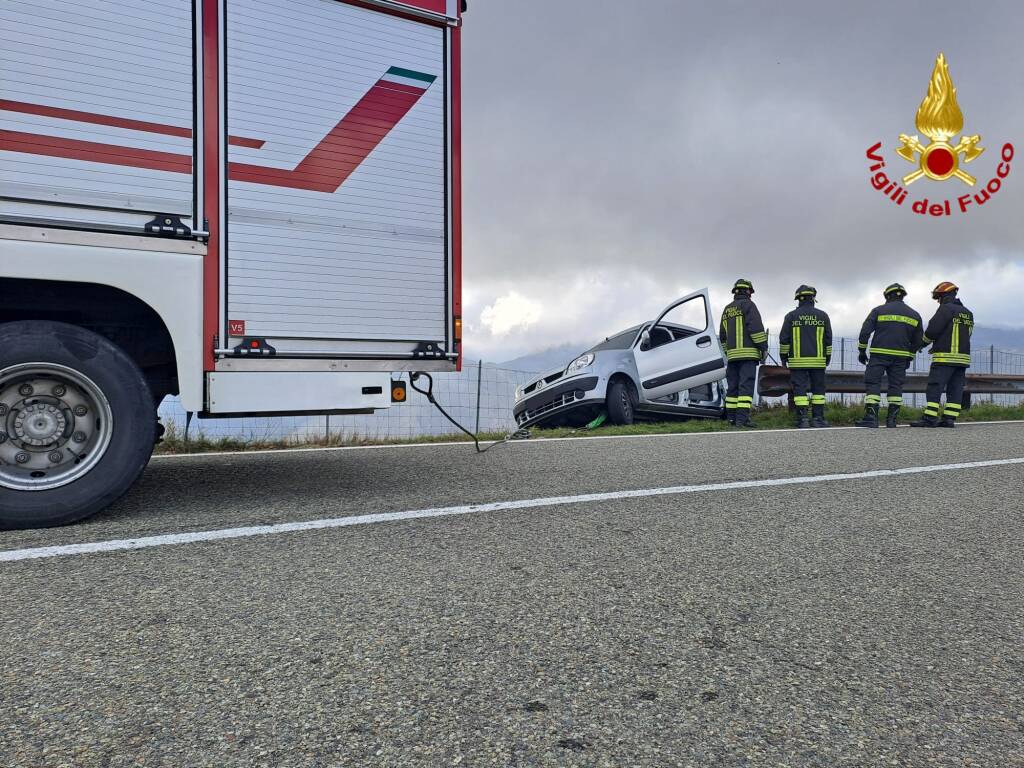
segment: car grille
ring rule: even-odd
[[[577,399],[577,393],[582,399],[583,393],[578,390],[572,390],[556,397],[555,399],[533,409],[524,410],[517,417],[517,423],[521,424],[556,409],[572,403]]]
[[[556,381],[564,376],[564,371],[558,371],[542,379],[545,384],[549,384]],[[524,387],[523,394],[527,394],[536,390],[541,385],[541,379]]]

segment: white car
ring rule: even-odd
[[[667,416],[688,416],[719,418],[724,414],[724,388],[722,383],[726,370],[726,358],[719,341],[707,288],[675,300],[652,322],[643,323],[611,336],[573,360],[567,367],[548,372],[517,390],[513,413],[519,427],[577,425],[585,424],[605,410],[612,424],[630,424],[639,418],[655,419]]]

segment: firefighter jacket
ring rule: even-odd
[[[921,315],[901,300],[891,300],[873,309],[862,325],[858,342],[858,350],[869,350],[871,356],[912,359],[924,345],[923,336],[923,323]]]
[[[728,361],[762,360],[767,351],[767,334],[764,328],[760,314],[756,306],[747,294],[741,292],[736,295],[734,300],[726,306],[723,312],[719,334],[720,341],[725,349]]]
[[[933,364],[969,367],[971,363],[970,351],[970,341],[974,325],[974,314],[962,304],[959,299],[951,297],[942,302],[924,332],[924,342],[932,344],[931,352]]]
[[[828,314],[814,306],[813,301],[805,301],[785,316],[780,333],[780,355],[787,359],[787,364],[791,369],[826,368],[832,353],[832,329]]]

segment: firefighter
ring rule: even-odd
[[[961,411],[966,379],[966,371],[971,362],[970,351],[970,341],[974,325],[974,314],[963,305],[957,296],[959,288],[951,282],[940,282],[933,291],[932,296],[940,305],[924,331],[923,342],[932,345],[931,351],[932,358],[926,392],[927,402],[923,417],[910,425],[916,427],[940,427],[953,428]],[[941,397],[944,390],[946,395],[945,409],[941,405]]]
[[[750,296],[755,292],[750,280],[738,279],[732,288],[733,300],[723,311],[719,336],[727,354],[727,384],[726,411],[729,422],[739,427],[755,427],[751,417],[757,367],[767,354],[767,336],[759,311]]]
[[[887,379],[886,400],[886,428],[897,427],[908,366],[923,345],[923,323],[921,315],[904,302],[907,292],[901,284],[893,283],[883,290],[885,303],[872,309],[862,326],[858,342],[859,360],[865,366],[865,416],[855,424],[860,427],[875,428],[879,427],[879,413],[881,405],[881,389],[883,376]]]
[[[832,352],[832,331],[830,319],[827,313],[816,307],[816,288],[802,284],[796,291],[794,298],[798,303],[797,307],[786,315],[780,333],[780,356],[783,363],[789,367],[793,390],[793,399],[797,412],[797,428],[829,427],[824,415],[826,397],[825,370],[830,361]],[[807,418],[809,405],[811,410],[811,419]]]

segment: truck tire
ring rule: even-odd
[[[19,321],[0,325],[0,530],[57,526],[74,522],[104,509],[123,494],[139,476],[149,460],[156,437],[153,398],[138,366],[121,348],[100,335],[73,325],[49,321]]]
[[[628,381],[622,378],[618,378],[610,383],[606,397],[606,406],[610,422],[616,425],[629,425],[634,423],[635,413],[635,398],[632,387]]]

